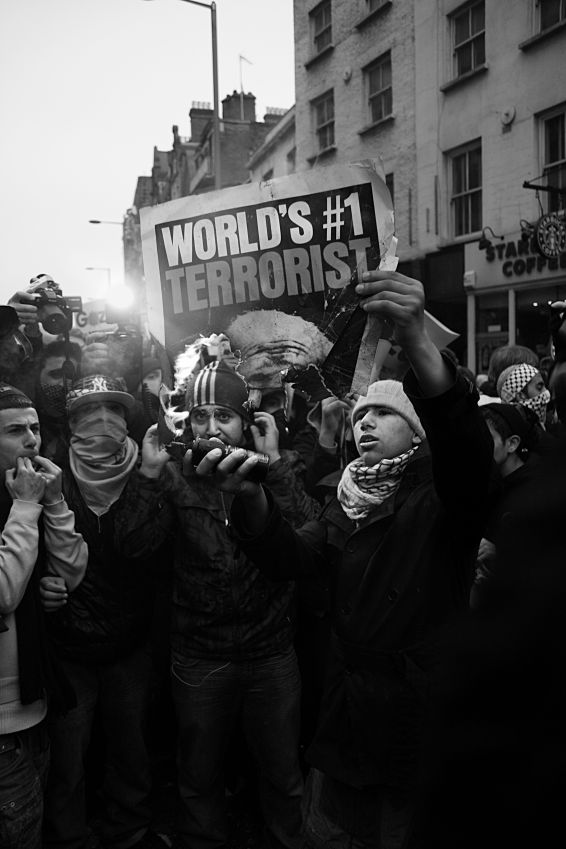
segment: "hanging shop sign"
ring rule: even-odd
[[[566,224],[563,218],[559,217],[556,213],[550,213],[542,216],[537,223],[535,229],[535,234],[536,246],[541,255],[551,259],[557,257],[566,250]]]

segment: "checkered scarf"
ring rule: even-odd
[[[534,376],[538,374],[538,369],[528,364],[523,363],[516,366],[507,377],[501,387],[500,392],[501,400],[505,403],[516,403],[520,400],[519,395]]]
[[[527,364],[521,364],[512,370],[503,383],[500,390],[500,397],[504,403],[512,403],[519,404],[532,410],[537,416],[540,423],[544,426],[546,418],[546,408],[551,399],[550,391],[546,389],[533,398],[525,398],[522,394],[525,387],[535,375],[539,373],[539,369]]]
[[[348,517],[354,521],[359,521],[367,517],[373,509],[395,494],[400,485],[403,473],[409,461],[419,446],[415,446],[405,453],[392,459],[384,459],[372,467],[366,467],[361,458],[357,458],[346,466],[338,486],[337,495],[341,505]]]

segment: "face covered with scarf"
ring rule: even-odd
[[[121,404],[105,401],[95,403],[86,403],[70,413],[69,422],[71,437],[69,456],[71,470],[85,502],[91,511],[100,517],[106,513],[119,498],[135,465],[138,453],[138,445],[128,436],[124,408]]]
[[[501,400],[505,403],[516,403],[532,410],[537,416],[541,424],[545,425],[547,406],[551,399],[550,391],[546,387],[540,371],[533,366],[524,363],[509,367],[502,372],[497,383],[497,387]]]
[[[69,422],[71,433],[71,448],[73,452],[82,462],[94,466],[119,464],[123,459],[126,451],[127,439],[127,427],[124,408],[120,404],[103,402],[83,405],[71,416]]]

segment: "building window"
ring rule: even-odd
[[[377,122],[392,114],[392,83],[391,60],[390,54],[388,53],[363,70],[367,88],[368,118],[370,124]]]
[[[320,152],[334,145],[334,101],[333,90],[314,101],[312,106],[313,112],[315,131],[317,137],[318,147],[318,151]]]
[[[561,22],[566,21],[566,0],[538,0],[540,23],[540,30],[543,31]]]
[[[452,190],[451,199],[453,235],[456,237],[480,231],[482,227],[482,183],[481,142],[477,142],[465,149],[456,152],[450,156],[452,173]]]
[[[460,77],[484,65],[485,61],[485,9],[483,0],[465,7],[451,16],[454,51],[454,62],[453,73],[456,78]]]
[[[385,175],[385,182],[390,194],[392,203],[394,203],[394,173],[389,173]]]
[[[543,175],[545,176],[547,185],[564,190],[565,194],[548,193],[548,212],[554,212],[566,206],[566,108],[561,111],[543,119],[542,123],[543,135]]]
[[[330,0],[326,0],[315,7],[309,14],[315,55],[321,52],[332,43],[331,4]]]
[[[287,174],[291,174],[294,173],[296,165],[296,148],[294,147],[287,153],[286,158],[287,170]]]

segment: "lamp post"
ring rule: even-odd
[[[219,100],[218,87],[218,59],[217,36],[216,2],[206,3],[199,0],[183,0],[181,1],[209,9],[211,14],[212,55],[213,77],[213,140],[215,183],[215,189],[221,189],[221,168],[220,135]]]
[[[95,224],[111,224],[116,225],[123,226],[123,222],[117,221],[105,220],[93,219],[89,219],[88,223]]]

